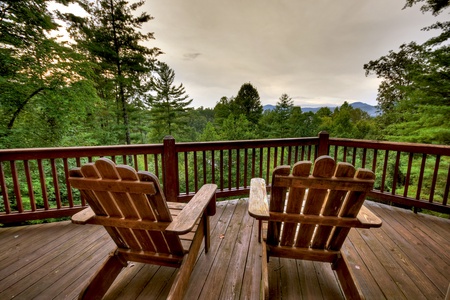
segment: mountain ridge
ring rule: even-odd
[[[353,102],[355,103],[350,103],[349,105],[356,109],[357,108],[361,109],[361,110],[366,112],[372,117],[379,115],[378,111],[376,106],[373,106],[363,102]],[[337,107],[340,107],[336,105],[337,106],[330,106],[310,107],[302,107],[300,106],[302,110],[302,112],[311,112],[316,113],[319,109],[323,107],[327,107],[333,110]],[[268,104],[263,106],[264,111],[267,110],[271,110],[275,109],[275,105]]]

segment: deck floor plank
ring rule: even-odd
[[[211,245],[210,250],[207,254],[203,251],[200,255],[196,266],[191,275],[191,282],[195,282],[195,284],[190,284],[186,293],[192,299],[198,299],[202,293],[206,283],[206,278],[211,281],[213,277],[212,274],[215,271],[214,266],[218,261],[217,257],[220,249],[222,249],[225,243],[224,242],[228,227],[236,209],[237,205],[237,201],[231,201],[227,202],[222,202],[217,205],[224,205],[224,210],[218,217],[217,222],[211,232]],[[215,287],[220,289],[221,285],[220,285]]]
[[[384,232],[384,241],[383,245],[388,247],[393,256],[393,260],[397,263],[398,268],[388,268],[392,271],[399,269],[403,271],[401,277],[397,274],[398,284],[403,282],[399,279],[404,279],[403,291],[418,299],[422,294],[424,299],[435,299],[445,293],[449,283],[450,269],[447,261],[432,251],[427,244],[420,239],[420,230],[415,229],[413,234],[410,227],[405,226],[406,221],[399,215],[393,207],[387,207],[378,205],[374,205],[373,210],[377,212],[380,216],[390,226],[382,226],[379,231],[374,234],[381,238],[380,232]],[[447,242],[447,247],[443,244],[444,249],[450,249]],[[416,254],[421,252],[421,256]]]
[[[258,226],[257,221],[251,220],[248,226],[251,226],[251,236],[247,258],[246,260],[244,273],[242,281],[242,286],[240,295],[240,299],[258,299],[260,294],[261,280],[261,246],[258,240]]]
[[[238,222],[239,228],[237,228],[236,237],[236,241],[232,250],[228,264],[228,268],[225,277],[224,283],[220,295],[220,299],[239,299],[242,287],[243,278],[245,274],[245,269],[251,238],[253,219],[248,213],[244,213],[242,220]]]
[[[220,299],[220,294],[222,290],[224,281],[225,281],[227,272],[230,266],[230,261],[233,256],[233,250],[235,247],[236,242],[242,223],[243,216],[247,214],[246,210],[236,209],[230,220],[226,229],[220,237],[221,241],[221,244],[215,257],[212,267],[209,272],[202,290],[198,297],[189,293],[186,295],[195,299]],[[235,203],[237,208],[239,202]]]
[[[449,283],[450,273],[450,220],[421,214],[372,202],[366,203],[384,222],[380,229],[366,229],[352,230],[342,248],[367,299],[443,299]],[[103,262],[115,246],[102,227],[89,225],[81,226],[65,222],[6,228],[0,228],[0,299],[76,299],[82,288]],[[257,239],[257,223],[247,215],[247,200],[218,201],[216,215],[211,218],[211,247],[208,255],[202,251],[192,274],[186,299],[259,299],[261,260],[261,249]],[[343,295],[335,275],[328,264],[324,263],[287,259],[271,258],[269,264],[270,274],[270,293],[274,299],[342,299]],[[104,299],[165,299],[176,274],[176,269],[136,263],[131,263],[120,274]]]
[[[359,235],[360,233],[355,230],[351,230],[349,234],[349,238],[343,245],[342,250],[348,259],[353,265],[352,269],[362,290],[365,291],[365,297],[368,299],[396,299],[400,300],[405,299],[404,295],[399,291],[397,286],[390,276],[385,268],[381,265],[373,251],[380,251],[377,249],[371,249]]]

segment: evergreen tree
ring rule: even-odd
[[[238,93],[233,102],[236,106],[237,112],[244,115],[252,124],[257,124],[262,114],[263,110],[260,100],[259,94],[256,88],[250,83],[244,83],[241,87]]]
[[[383,79],[380,85],[377,99],[380,108],[383,113],[377,120],[381,130],[382,138],[399,141],[434,143],[443,144],[450,144],[450,100],[450,63],[450,49],[448,42],[450,35],[450,22],[437,23],[423,30],[440,30],[440,34],[419,45],[413,42],[401,46],[398,52],[390,51],[389,54],[369,63],[364,66],[367,75],[374,74]],[[449,1],[426,0],[426,4],[422,6],[422,11],[430,11],[437,14],[449,5]],[[423,1],[415,0],[409,0],[406,7]]]
[[[75,16],[71,14],[65,14],[65,18],[70,24],[69,32],[76,41],[80,51],[87,54],[91,60],[97,64],[96,68],[98,88],[98,94],[106,101],[116,100],[116,106],[125,134],[125,143],[131,144],[129,105],[133,106],[141,101],[145,93],[149,90],[150,76],[156,56],[160,54],[160,49],[147,47],[141,44],[154,38],[152,33],[142,33],[139,29],[153,18],[144,12],[136,16],[136,12],[145,2],[139,1],[132,4],[122,0],[101,0],[97,1],[81,0],[76,2],[90,15],[86,17]],[[107,107],[113,107],[107,103]]]
[[[89,111],[96,99],[92,85],[87,78],[90,72],[82,58],[56,39],[51,37],[51,33],[58,28],[51,13],[48,9],[46,0],[33,1],[25,0],[23,1],[0,1],[0,148],[9,147],[29,147],[56,146],[61,144],[69,131],[75,128],[78,121],[77,114],[82,111]]]
[[[319,131],[319,127],[321,122],[321,120],[318,115],[311,112],[302,112],[301,107],[293,107],[291,115],[288,121],[290,125],[290,132],[289,137],[309,137],[316,136]]]
[[[280,138],[289,137],[290,125],[288,121],[292,114],[293,108],[294,107],[293,100],[286,94],[282,94],[278,101],[274,110],[276,117],[274,126],[275,128],[275,137]]]
[[[186,112],[191,109],[190,105],[192,101],[186,93],[183,83],[175,87],[174,83],[175,73],[166,63],[160,62],[157,68],[157,75],[153,83],[153,88],[156,94],[155,96],[150,96],[149,102],[151,107],[151,111],[153,123],[154,133],[153,135],[154,139],[159,141],[166,135],[172,135],[177,138],[177,133],[179,138],[183,138],[182,133],[185,133],[187,129],[186,126],[187,125]]]

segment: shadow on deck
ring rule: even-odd
[[[364,294],[367,299],[444,299],[450,278],[450,220],[420,214],[368,201],[366,205],[384,221],[381,229],[352,229],[342,249],[346,254]],[[102,227],[89,225],[74,225],[69,222],[54,223],[10,228],[0,228],[0,299],[74,299],[87,281],[115,246]],[[257,241],[257,223],[247,213],[247,200],[217,202],[217,214],[211,218],[211,251],[205,255],[202,251],[192,275],[186,299],[259,299],[261,260],[260,245]],[[334,274],[328,264],[295,260],[271,258],[269,266],[272,271],[270,281],[271,299],[342,299],[343,296]],[[175,275],[175,269],[136,263],[131,263],[119,276],[104,298],[109,299],[165,299]]]

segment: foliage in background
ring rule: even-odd
[[[427,31],[436,30],[441,33],[422,44],[413,42],[401,45],[397,52],[391,51],[386,55],[378,59],[365,64],[366,75],[374,74],[382,80],[378,90],[377,100],[382,114],[377,120],[377,124],[381,131],[379,138],[398,141],[444,144],[450,144],[450,87],[450,47],[448,41],[450,37],[450,22],[438,22],[423,29]],[[427,0],[421,8],[424,12],[431,11],[435,16],[449,6],[449,1]],[[420,2],[424,0],[407,0],[407,7]]]
[[[142,43],[153,39],[153,33],[143,33],[139,30],[153,18],[145,12],[136,16],[136,12],[145,2],[141,1],[130,4],[126,1],[118,0],[103,0],[99,1],[81,0],[76,2],[87,12],[87,17],[82,17],[69,13],[62,15],[69,24],[69,32],[76,43],[76,47],[79,52],[85,54],[91,62],[96,64],[95,68],[97,76],[94,80],[98,88],[98,96],[107,103],[115,102],[116,106],[109,105],[109,109],[114,108],[112,116],[116,117],[116,125],[120,125],[115,129],[124,132],[124,137],[120,139],[127,144],[131,144],[130,115],[130,110],[139,105],[150,88],[151,73],[156,57],[162,52],[157,48],[148,48]]]
[[[154,142],[159,142],[163,139],[165,135],[171,135],[182,140],[184,135],[188,132],[187,127],[188,121],[187,112],[193,108],[189,107],[189,106],[193,100],[187,95],[183,84],[176,86],[174,85],[175,73],[166,63],[159,62],[156,70],[157,76],[153,79],[153,83],[152,87],[156,94],[155,96],[149,95],[149,103],[151,107],[150,111],[153,131],[151,140]]]

